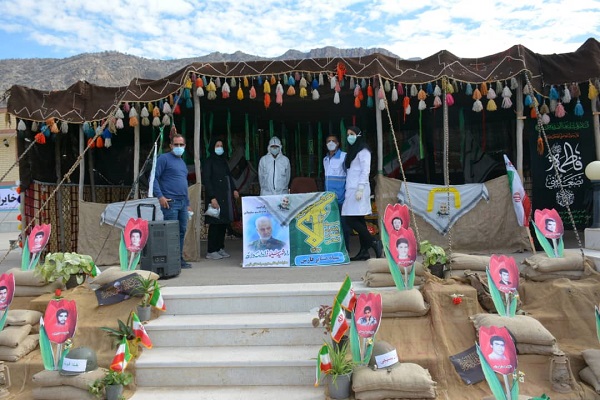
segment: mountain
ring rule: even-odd
[[[200,57],[171,60],[159,60],[142,58],[113,51],[108,51],[97,53],[86,53],[63,59],[43,58],[21,59],[8,59],[0,60],[0,95],[14,84],[22,85],[43,90],[58,90],[67,88],[78,80],[84,80],[100,86],[125,86],[134,78],[156,79],[166,76],[194,62],[226,62],[264,60],[286,60],[309,58],[358,57],[377,53],[398,57],[387,50],[380,48],[363,49],[365,48],[341,49],[333,47],[325,47],[304,52],[290,49],[280,56],[272,58],[259,57],[238,51],[232,54],[215,52]]]

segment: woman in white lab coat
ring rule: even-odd
[[[345,163],[347,170],[345,199],[342,208],[342,217],[345,218],[349,228],[357,232],[359,236],[361,248],[358,254],[350,259],[352,261],[368,260],[370,258],[369,249],[373,248],[378,259],[382,256],[382,244],[380,240],[376,239],[369,233],[364,216],[372,214],[370,198],[371,194],[369,179],[371,160],[371,153],[366,143],[364,135],[357,126],[352,126],[347,129],[347,141],[349,145]]]

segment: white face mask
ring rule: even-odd
[[[216,155],[217,155],[221,156],[220,155],[224,154],[224,150],[223,147],[216,147],[215,150]]]
[[[335,151],[337,148],[337,146],[335,142],[331,141],[330,140],[327,144],[327,149],[330,151]]]
[[[275,156],[279,154],[280,150],[279,147],[270,147],[270,153]]]
[[[351,145],[352,145],[356,142],[357,136],[355,135],[349,135],[347,138],[348,143]]]

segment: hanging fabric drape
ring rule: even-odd
[[[249,117],[247,113],[245,115],[245,142],[244,140],[245,146],[245,157],[248,162],[250,162],[250,134]]]
[[[227,139],[228,157],[230,158],[232,154],[232,146],[231,125],[231,113],[229,109],[227,111],[227,122],[226,120],[227,128]]]

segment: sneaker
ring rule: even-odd
[[[218,252],[218,253],[221,257],[226,258],[230,257],[230,253],[229,255],[224,249],[220,249]]]
[[[192,267],[192,265],[191,264],[187,262],[183,262],[181,265],[181,268],[184,269],[191,269]]]
[[[218,252],[213,252],[211,253],[207,253],[206,258],[209,259],[218,260],[216,259],[221,259],[224,257]]]

